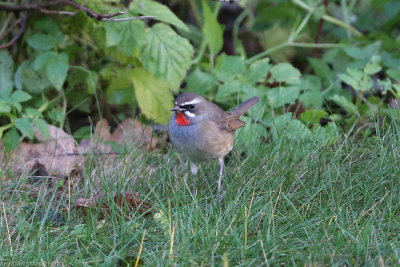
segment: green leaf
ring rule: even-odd
[[[400,69],[391,69],[393,68],[387,70],[387,74],[393,79],[400,82]]]
[[[104,25],[105,30],[106,34],[106,47],[111,47],[115,46],[117,50],[131,57],[137,56],[141,47],[147,42],[146,38],[145,25],[143,21],[132,21],[124,23],[108,23]]]
[[[296,99],[298,99],[300,92],[300,88],[297,86],[291,86],[289,87],[279,87],[269,90],[267,94],[270,103],[272,107],[277,108],[275,107],[280,107],[286,104],[292,104],[294,103]]]
[[[364,68],[364,72],[370,75],[372,75],[382,70],[381,66],[379,64],[372,62],[368,63]]]
[[[352,114],[359,116],[360,116],[356,105],[349,101],[343,96],[339,95],[335,95],[330,98],[330,99],[340,106],[349,113]]]
[[[27,41],[29,45],[30,46],[34,49],[40,51],[46,51],[51,49],[56,45],[56,41],[55,36],[54,36],[50,34],[36,33],[29,37]]]
[[[54,108],[50,110],[49,109],[48,114],[49,118],[55,123],[63,124],[62,123],[64,122],[65,118],[65,114],[60,109]]]
[[[208,73],[204,72],[199,68],[197,68],[187,77],[186,82],[186,89],[192,92],[194,92],[201,95],[204,95],[211,90],[212,86],[216,84],[217,79],[212,75]]]
[[[17,131],[14,127],[7,131],[3,138],[4,150],[5,152],[9,152],[13,150],[18,146],[19,142],[20,136]]]
[[[299,70],[295,68],[290,64],[285,62],[286,63],[280,63],[272,67],[270,72],[271,72],[272,79],[279,83],[284,82],[288,84],[295,84],[300,82],[300,77],[301,75]]]
[[[66,79],[68,70],[69,68],[68,58],[68,54],[64,52],[62,53],[57,55],[50,59],[47,65],[46,66],[46,75],[51,84],[59,91],[61,91],[64,83]]]
[[[303,103],[305,107],[312,107],[317,108],[321,107],[323,103],[324,97],[323,93],[320,91],[306,91],[300,95],[299,100]]]
[[[33,139],[34,135],[34,130],[30,121],[26,118],[17,118],[14,123],[18,130],[25,136],[31,139]]]
[[[224,81],[230,81],[234,78],[237,77],[245,72],[246,66],[244,59],[241,58],[237,56],[226,56],[222,58],[221,62],[217,67],[215,70],[215,74],[219,80]]]
[[[294,120],[289,121],[288,125],[286,129],[286,134],[289,139],[296,140],[301,139],[305,140],[309,140],[312,138],[312,134],[310,130],[300,121],[296,119],[292,119]]]
[[[263,142],[263,141],[268,134],[266,128],[262,125],[258,123],[254,123],[249,117],[245,116],[244,116],[240,119],[245,122],[245,123],[244,127],[240,129],[235,132],[235,148],[236,146],[240,147],[244,147],[248,152],[253,151],[255,150],[251,148],[253,148]]]
[[[131,70],[123,68],[115,68],[113,72],[114,75],[109,78],[110,83],[106,90],[107,98],[107,102],[111,104],[120,105],[122,104],[133,103],[135,99],[135,91],[132,83],[131,74]]]
[[[226,100],[230,96],[235,93],[240,92],[242,85],[242,83],[236,80],[232,80],[225,83],[218,88],[218,91],[216,95],[216,100],[218,101],[222,101]]]
[[[181,37],[177,34],[167,25],[158,23],[151,28],[147,29],[148,45],[144,46],[139,56],[139,58],[145,68],[150,72],[157,76],[162,78],[167,81],[171,88],[175,91],[179,89],[180,83],[185,76],[187,71],[192,63],[193,48],[187,39]]]
[[[46,140],[49,140],[50,138],[50,134],[48,125],[46,121],[40,118],[35,118],[33,121],[34,126],[36,127]]]
[[[221,27],[205,0],[202,0],[203,14],[203,18],[204,24],[202,28],[202,31],[205,39],[210,49],[212,55],[216,55],[221,49],[223,45],[223,32]]]
[[[157,122],[167,124],[171,114],[170,109],[173,105],[173,97],[168,87],[167,83],[157,78],[151,73],[142,68],[137,68],[132,71],[132,80],[134,84],[137,101],[141,110],[148,118],[153,119]]]
[[[303,123],[308,124],[318,124],[322,118],[327,116],[329,114],[323,110],[314,110],[310,109],[312,110],[307,110],[300,115],[300,119]]]
[[[42,53],[37,56],[33,63],[33,69],[37,72],[41,71],[48,63],[52,58],[57,56],[57,53],[53,51],[48,51]]]
[[[325,62],[319,59],[313,58],[307,58],[316,74],[323,79],[329,81],[331,84],[336,79],[335,74],[329,67]]]
[[[25,67],[21,69],[20,79],[23,86],[27,91],[33,94],[39,94],[44,90],[45,86],[44,82],[42,80],[37,74],[35,71],[27,67]]]
[[[24,102],[30,100],[32,98],[31,95],[23,91],[17,90],[19,91],[14,91],[11,96],[11,100],[17,102]]]
[[[9,53],[6,49],[2,49],[1,51],[0,49],[0,92],[13,88],[13,79],[12,81],[14,63]]]
[[[265,58],[256,61],[251,64],[249,69],[245,77],[246,81],[252,84],[265,80],[271,67],[270,60],[269,58]]]
[[[144,0],[135,0],[130,7],[130,10],[134,11],[140,14],[147,16],[156,16],[155,20],[158,20],[167,23],[171,24],[186,31],[189,31],[188,27],[184,23],[184,22],[177,17],[168,7],[160,3],[154,1]]]
[[[57,34],[60,30],[58,25],[57,22],[52,19],[48,17],[46,17],[35,21],[34,24],[34,28],[37,30],[41,30],[47,33],[53,34]]]
[[[7,113],[11,111],[11,106],[7,102],[0,98],[0,113]]]

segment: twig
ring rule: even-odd
[[[22,19],[20,18],[16,20],[14,24],[10,27],[1,35],[0,36],[0,41],[2,40],[10,33],[16,28],[21,21]]]
[[[315,39],[315,43],[317,44],[321,42],[323,30],[324,20],[325,19],[321,18],[318,25],[317,33]],[[319,56],[321,52],[321,48],[315,47],[312,52],[313,57],[319,57]],[[325,10],[327,10],[329,2],[329,0],[324,0],[323,3]]]
[[[57,0],[53,1],[39,3],[34,3],[22,5],[18,5],[0,4],[0,10],[10,11],[14,12],[31,11],[36,11],[48,14],[71,15],[75,15],[75,12],[55,10],[49,10],[46,8],[61,5],[66,5],[78,10],[85,12],[88,16],[95,19],[99,21],[124,21],[140,19],[144,19],[155,18],[155,16],[143,16],[133,17],[118,19],[112,19],[112,17],[118,16],[124,14],[121,10],[113,14],[102,14],[98,13],[87,7],[86,8],[86,3],[83,5],[77,3],[72,0]]]
[[[40,12],[45,14],[49,14],[64,15],[68,15],[72,16],[76,15],[76,12],[66,11],[51,10],[43,9],[39,9]]]
[[[21,13],[21,19],[20,24],[21,22],[21,27],[19,31],[17,33],[9,42],[2,45],[0,45],[0,49],[3,49],[12,46],[23,34],[25,30],[27,21],[28,15],[25,11],[22,15]]]

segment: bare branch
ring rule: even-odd
[[[137,17],[131,17],[125,18],[113,19],[109,19],[105,18],[100,21],[127,21],[141,19],[145,19],[156,18],[156,16],[139,16]]]
[[[95,19],[99,21],[124,21],[140,19],[144,19],[155,18],[155,16],[142,16],[126,18],[116,19],[110,19],[113,17],[118,16],[124,14],[124,12],[119,11],[113,14],[101,14],[94,11],[87,7],[86,8],[86,4],[81,5],[72,0],[56,0],[47,2],[39,3],[33,3],[22,5],[18,5],[0,4],[0,10],[10,11],[14,12],[31,11],[37,11],[48,14],[70,15],[74,15],[77,13],[66,11],[52,10],[48,10],[47,8],[56,6],[61,5],[66,5],[78,10],[85,12],[88,16]]]
[[[23,34],[25,30],[28,17],[28,14],[25,12],[21,14],[21,18],[20,23],[21,25],[19,30],[15,36],[7,43],[2,45],[0,45],[0,49],[8,48],[9,47],[13,45]]]
[[[21,22],[22,18],[20,18],[16,20],[14,24],[10,27],[1,35],[0,36],[0,41],[2,40],[17,27],[20,22]]]
[[[76,15],[76,12],[66,11],[51,10],[45,9],[39,9],[40,12],[45,14],[49,14],[64,15],[68,15],[72,16]]]

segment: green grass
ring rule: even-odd
[[[245,155],[238,147],[227,160],[223,184],[226,194],[222,205],[214,205],[218,167],[216,161],[203,165],[197,179],[188,174],[189,169],[182,156],[172,151],[165,155],[157,153],[147,153],[134,150],[121,158],[116,158],[113,165],[104,165],[97,157],[93,157],[84,173],[84,180],[73,189],[70,200],[73,205],[78,197],[87,197],[96,190],[105,191],[109,202],[111,213],[101,222],[98,210],[94,210],[85,217],[75,210],[70,211],[65,225],[48,224],[49,219],[39,219],[35,212],[28,212],[26,207],[37,210],[60,211],[63,206],[68,206],[68,190],[48,188],[46,196],[33,197],[27,188],[26,175],[2,185],[0,199],[2,203],[0,225],[0,262],[34,262],[44,266],[56,261],[75,266],[93,265],[112,266],[120,259],[135,261],[140,256],[139,263],[151,266],[160,265],[237,265],[247,266],[270,265],[330,265],[337,266],[350,265],[377,266],[381,264],[391,266],[400,264],[400,137],[396,128],[362,140],[345,139],[330,147],[291,141],[282,138],[278,143],[260,144]],[[112,200],[114,194],[128,189],[140,193],[142,198],[153,206],[150,217],[137,212],[129,218]]]

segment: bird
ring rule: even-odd
[[[224,195],[221,191],[222,187],[222,178],[224,166],[224,157],[232,150],[234,143],[234,131],[246,125],[243,121],[239,119],[243,114],[259,101],[259,97],[253,97],[245,101],[233,109],[229,112],[223,111],[219,106],[200,95],[190,92],[186,92],[177,97],[171,110],[174,112],[169,120],[168,131],[170,140],[179,152],[189,158],[191,165],[191,172],[196,176],[198,169],[196,163],[211,160],[218,160],[219,164],[219,171],[217,195],[217,202],[221,201]]]

